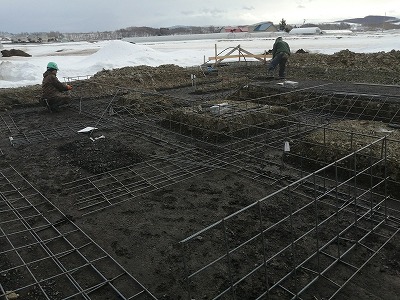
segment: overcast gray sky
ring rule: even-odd
[[[72,32],[111,31],[132,26],[145,26],[157,28],[178,25],[207,26],[238,25],[248,25],[264,21],[271,21],[277,24],[283,17],[288,24],[301,24],[305,21],[310,22],[335,21],[348,18],[363,17],[369,15],[383,15],[400,17],[400,9],[399,0],[337,0],[333,1],[325,0],[206,0],[74,0],[0,0],[0,31],[13,33],[28,32],[47,32],[51,31]]]

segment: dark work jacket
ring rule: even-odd
[[[42,88],[42,98],[45,99],[53,99],[58,97],[63,94],[60,92],[66,91],[68,90],[67,85],[60,82],[56,76],[51,71],[47,70],[43,75]]]
[[[272,52],[273,58],[278,54],[282,52],[283,52],[289,55],[291,54],[289,44],[284,41],[280,39],[277,39],[274,44],[273,47]]]

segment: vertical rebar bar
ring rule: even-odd
[[[387,192],[388,186],[388,180],[387,171],[388,173],[387,167],[388,169],[387,162],[387,137],[385,137],[383,141],[384,145],[384,180],[384,190],[385,202],[384,200],[385,219],[387,222],[388,214],[387,200],[387,196],[388,190]]]
[[[223,228],[224,237],[226,254],[227,268],[230,285],[230,289],[232,296],[232,300],[236,299],[235,292],[235,290],[233,280],[233,276],[231,268],[231,264],[230,253],[229,242],[226,225],[226,222],[224,218],[221,223]]]
[[[317,271],[319,276],[321,275],[320,272],[321,268],[320,267],[320,260],[319,241],[319,222],[318,203],[316,179],[316,175],[314,172],[313,177],[313,181],[314,187],[313,192],[314,190],[314,196],[313,194],[314,199],[315,217],[315,223],[316,243],[316,248],[317,262],[317,266],[318,270]]]
[[[264,235],[263,222],[262,214],[261,201],[258,201],[259,222],[260,228],[260,233],[262,245],[263,255],[264,272],[266,288],[267,295],[267,299],[269,299],[270,296],[269,291],[269,284],[268,273],[267,258],[267,254],[266,247],[267,247]]]
[[[357,154],[355,153],[353,153],[354,158],[353,160],[354,166],[353,173],[353,190],[354,196],[353,194],[354,200],[354,226],[357,227],[358,218],[357,217],[357,196],[358,194],[356,188],[357,190]]]
[[[372,220],[373,214],[373,169],[372,171],[373,165],[373,161],[372,157],[373,157],[372,147],[370,147],[369,152],[369,157],[370,165],[369,169],[370,185],[369,191],[370,205],[370,217]],[[371,230],[373,230],[374,225],[372,224],[374,223],[370,222]]]
[[[337,251],[337,256],[339,259],[340,255],[340,238],[339,213],[339,193],[338,186],[339,182],[338,177],[338,165],[336,161],[335,163],[335,204],[336,212],[335,210],[336,222],[336,229],[337,235],[336,233]]]
[[[295,236],[294,217],[294,213],[293,215],[294,209],[295,211],[294,206],[293,199],[291,191],[291,186],[288,187],[287,195],[289,199],[290,213],[290,224],[291,236],[290,234],[291,239],[291,243],[292,259],[291,257],[294,276],[294,285],[295,295],[298,296],[297,277],[296,255],[296,247],[295,242],[296,238]]]
[[[188,298],[186,299],[191,300],[192,298],[191,287],[190,283],[190,279],[188,265],[186,257],[186,252],[187,254],[186,248],[187,242],[180,242],[182,256],[184,268],[185,276],[185,281],[187,288],[187,294]]]

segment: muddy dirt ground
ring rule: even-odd
[[[159,299],[187,299],[183,275],[183,264],[179,241],[230,214],[275,191],[278,187],[263,185],[227,168],[208,168],[203,172],[187,173],[167,184],[151,183],[152,187],[136,193],[114,205],[104,207],[98,204],[89,207],[70,191],[77,188],[84,195],[84,182],[101,174],[113,174],[129,166],[143,166],[135,173],[148,172],[149,166],[156,168],[159,158],[177,156],[175,163],[180,164],[191,148],[202,149],[210,157],[213,149],[198,141],[189,139],[166,129],[157,117],[165,107],[179,107],[184,103],[221,101],[235,92],[237,88],[255,79],[262,84],[275,84],[265,77],[265,66],[259,64],[219,67],[219,73],[205,76],[197,69],[185,69],[173,66],[127,68],[100,72],[89,80],[73,82],[73,103],[59,112],[51,113],[38,105],[40,86],[0,90],[1,121],[0,130],[1,169],[12,166],[24,177]],[[400,54],[396,51],[365,55],[343,51],[332,56],[324,55],[296,54],[291,58],[288,78],[306,86],[333,83],[336,89],[351,90],[363,87],[351,85],[351,81],[390,85],[399,85]],[[400,299],[400,237],[396,236],[338,295],[336,299]],[[5,290],[14,290],[16,279],[2,275],[0,281]],[[280,187],[285,185],[299,174],[284,174]],[[380,86],[368,85],[363,88],[380,94]],[[188,78],[195,71],[198,79],[196,88]],[[89,133],[76,133],[89,126],[99,128]],[[170,179],[169,171],[161,171],[163,181]],[[282,175],[281,170],[271,167],[271,174]],[[109,105],[113,101],[115,112],[110,114]],[[20,299],[42,299],[25,295]],[[392,86],[392,92],[398,94],[398,86]],[[323,299],[317,292],[313,299]],[[0,261],[0,270],[7,265]],[[248,297],[240,299],[253,299],[249,290]],[[126,105],[131,106],[129,111],[123,110]]]

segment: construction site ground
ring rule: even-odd
[[[356,54],[345,50],[334,55],[294,54],[289,61],[288,78],[292,85],[283,85],[284,81],[267,77],[263,63],[243,62],[214,66],[216,72],[208,73],[205,67],[182,68],[170,65],[153,68],[144,66],[103,71],[86,80],[73,81],[72,103],[58,112],[50,112],[44,107],[39,106],[40,86],[0,90],[0,156],[0,170],[2,177],[0,192],[0,299],[5,299],[5,291],[14,291],[23,299],[162,299],[168,300],[189,299],[181,241],[208,226],[301,178],[305,173],[290,167],[297,162],[284,161],[280,149],[261,154],[274,163],[261,165],[256,157],[243,159],[228,151],[231,142],[223,139],[217,130],[202,132],[199,124],[173,122],[167,117],[172,110],[198,106],[199,110],[238,98],[243,87],[252,86],[268,95],[282,94],[311,89],[329,95],[361,95],[389,97],[400,110],[399,81],[400,53],[396,52],[371,54]],[[63,255],[55,255],[51,244],[55,238],[41,235],[40,225],[55,230],[66,224],[76,232],[82,232],[101,253],[98,257],[110,256],[103,269],[120,268],[130,274],[129,280],[138,284],[141,296],[115,296],[115,291],[101,290],[109,282],[101,278],[93,283],[90,271],[78,280],[72,274],[65,279],[72,288],[67,288],[59,277],[73,271],[60,263]],[[400,238],[397,233],[340,291],[334,299],[400,299]],[[253,284],[236,290],[236,299],[257,299]],[[325,299],[323,284],[301,299]],[[218,284],[219,277],[217,271],[204,280],[204,284]],[[216,294],[197,292],[192,299],[212,299]],[[251,172],[262,173],[269,181],[255,180]],[[270,207],[278,215],[284,208],[277,204]],[[289,239],[286,231],[276,235],[277,240]],[[76,263],[76,269],[84,269],[89,262]],[[355,127],[365,124],[359,114]],[[129,290],[130,283],[121,284],[120,290]],[[199,250],[206,246],[199,236]],[[72,229],[65,229],[61,235],[68,235]],[[250,259],[236,264],[252,264]],[[281,299],[277,293],[270,299]],[[235,297],[224,295],[224,300]],[[67,244],[75,242],[68,237]],[[54,273],[49,270],[53,267],[58,270]],[[70,290],[85,291],[76,294]],[[30,235],[36,238],[30,242]]]

